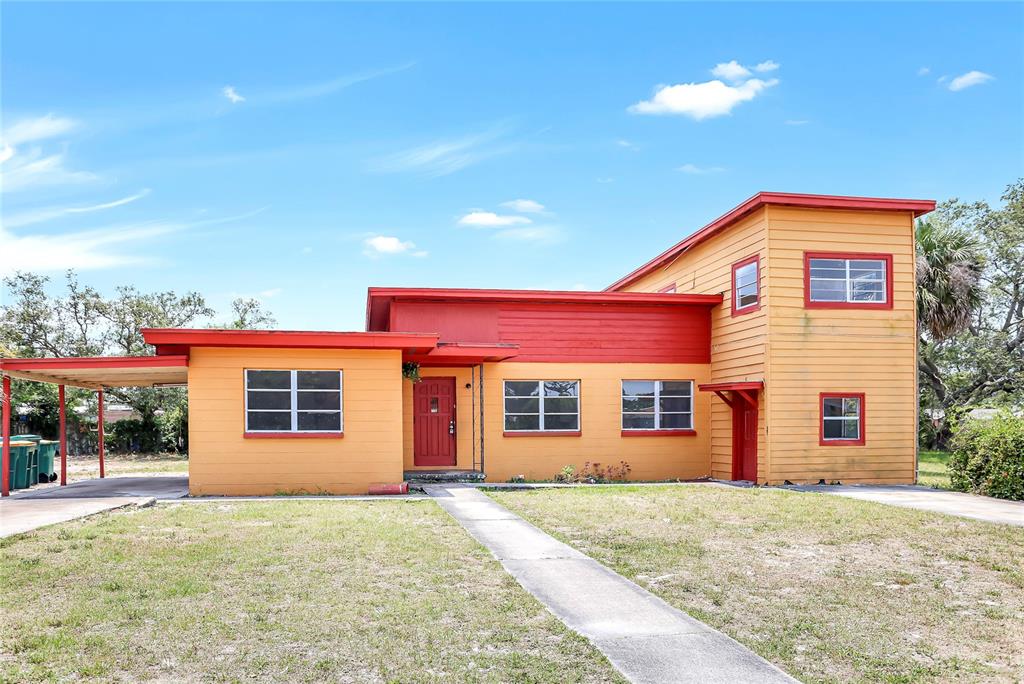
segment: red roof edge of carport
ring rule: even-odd
[[[211,329],[145,328],[142,333],[146,343],[155,346],[158,354],[169,349],[184,351],[191,347],[333,348],[357,349],[428,350],[436,347],[439,337],[436,333],[341,332],[323,331],[233,330]]]
[[[0,370],[21,371],[75,369],[141,368],[188,366],[188,357],[183,355],[165,355],[160,356],[100,357],[18,358],[0,358]]]

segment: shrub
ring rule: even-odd
[[[588,461],[584,465],[583,470],[577,471],[575,465],[565,465],[554,478],[555,482],[598,484],[616,481],[626,481],[631,470],[631,466],[626,461],[621,461],[615,466]]]
[[[952,455],[949,462],[949,467],[952,487],[959,491],[975,493],[1005,499],[1024,500],[1024,417],[1016,417],[1005,411],[988,420],[967,420],[961,423],[955,432],[952,442]]]

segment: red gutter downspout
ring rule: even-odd
[[[59,433],[61,465],[60,482],[61,487],[67,485],[67,444],[66,433],[65,386],[62,384],[58,386],[59,412]]]
[[[102,387],[98,391],[98,444],[99,466],[99,478],[105,478],[104,452],[104,393]]]
[[[0,475],[0,495],[5,497],[10,495],[10,451],[11,429],[10,423],[11,413],[11,382],[9,376],[4,375],[2,382],[3,403],[2,408],[2,458],[0,458],[0,467],[2,467],[2,475]]]

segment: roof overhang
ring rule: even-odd
[[[911,212],[915,218],[933,210],[936,204],[934,200],[904,199],[766,192],[760,192],[681,241],[653,259],[607,287],[605,291],[616,291],[675,259],[678,255],[721,232],[738,221],[764,206],[771,205],[840,210],[896,211]]]
[[[419,302],[502,302],[568,304],[629,304],[655,306],[699,306],[712,307],[722,303],[722,296],[718,294],[636,293],[614,292],[478,289],[436,288],[398,288],[374,287],[368,289],[366,324],[369,331],[383,331],[389,329],[391,304],[396,301]]]
[[[41,358],[10,358],[0,359],[0,372],[14,378],[93,389],[109,387],[176,385],[187,383],[188,357],[181,355],[159,356]]]
[[[438,334],[416,333],[361,332],[249,330],[149,328],[141,330],[146,343],[156,346],[156,354],[187,354],[189,349],[196,347],[344,349],[369,349],[426,352],[436,347],[439,338]]]
[[[748,391],[755,390],[759,390],[763,389],[763,381],[747,381],[745,382],[727,382],[704,384],[697,385],[700,391],[707,391],[714,392],[735,390],[733,391],[744,390]]]
[[[443,366],[448,367],[477,365],[482,363],[499,362],[513,358],[519,354],[519,345],[513,344],[491,343],[442,343],[427,353],[406,352],[403,356],[403,361],[409,361],[418,363],[423,366]]]

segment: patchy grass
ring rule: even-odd
[[[875,682],[1024,681],[1024,530],[833,496],[768,489],[744,489],[707,485],[681,485],[677,487],[614,487],[521,491],[487,491],[489,495],[542,528],[658,594],[672,604],[733,637],[802,680],[810,682],[870,681]]]
[[[918,484],[941,489],[951,489],[950,478],[948,470],[948,463],[951,453],[943,451],[927,451],[921,450],[919,454],[918,467]]]
[[[107,476],[146,475],[184,475],[188,473],[188,457],[183,455],[163,453],[159,454],[105,454],[105,468]],[[68,475],[69,481],[85,480],[99,477],[99,462],[96,456],[71,457],[68,462]],[[59,472],[59,460],[55,465]]]
[[[552,616],[501,569],[500,565],[432,502],[272,502],[184,503],[108,514],[0,540],[0,681],[69,680],[443,682],[591,682],[622,681],[600,653]]]

